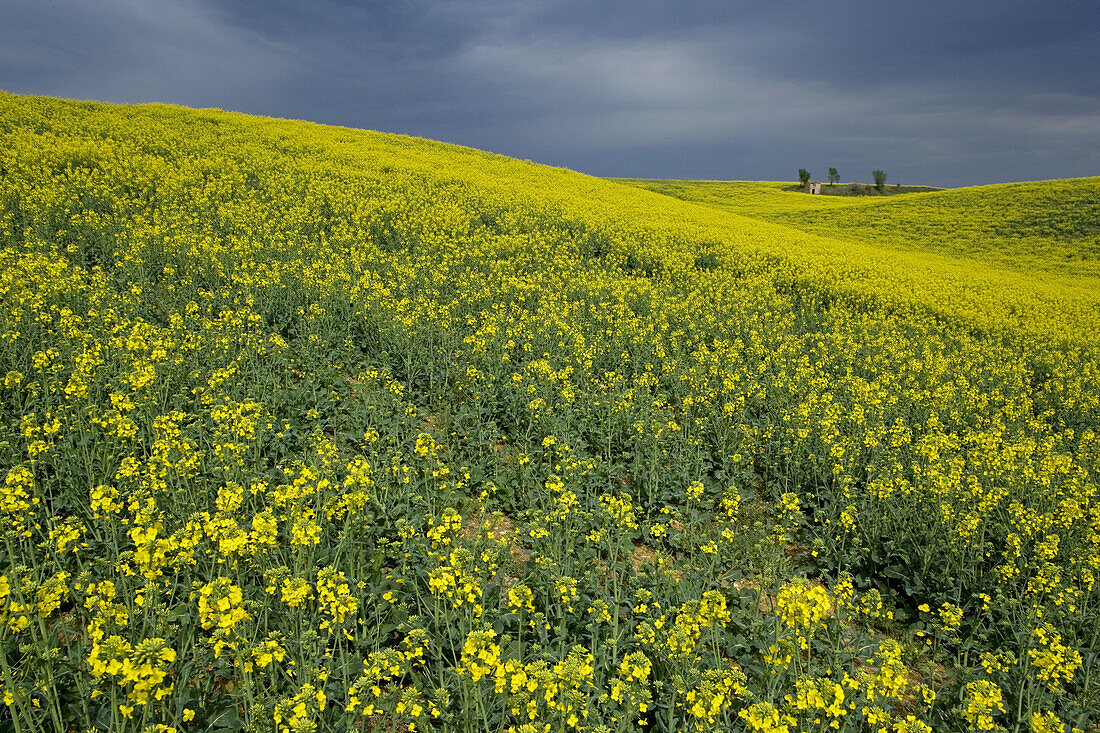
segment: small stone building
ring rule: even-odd
[[[809,185],[809,194],[822,194],[822,183],[818,181],[812,181]]]

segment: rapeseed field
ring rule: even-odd
[[[0,554],[0,725],[14,731],[691,731],[1089,731],[1100,722],[1100,438],[1100,291],[1089,264],[1096,248],[1098,179],[809,204],[762,183],[742,202],[717,206],[427,140],[204,110],[86,103],[0,94]],[[1050,222],[1004,226],[980,248],[981,233],[1019,207],[1052,212]]]

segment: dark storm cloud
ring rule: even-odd
[[[787,179],[801,166],[820,176],[832,164],[847,178],[868,179],[870,168],[885,168],[893,181],[951,185],[1100,174],[1100,9],[1095,2],[880,2],[716,3],[667,0],[604,2],[413,0],[406,2],[275,2],[152,0],[52,3],[24,0],[5,3],[0,31],[0,89],[120,102],[158,101],[223,108],[426,136],[602,175],[702,178]]]
[[[267,111],[279,108],[280,78],[290,71],[289,52],[246,27],[228,24],[202,7],[173,0],[131,0],[120,2],[39,2],[35,0],[4,1],[0,29],[0,87],[8,91],[120,102],[160,101],[196,106],[239,107]]]

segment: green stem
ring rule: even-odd
[[[10,710],[14,727],[15,733],[22,733],[21,721],[22,715],[20,709],[19,701],[17,697],[15,684],[7,660],[6,648],[0,647],[0,671],[3,675],[6,688],[13,698],[12,704]]]

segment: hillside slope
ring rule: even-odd
[[[207,110],[98,104],[0,94],[0,504],[0,663],[10,716],[23,730],[343,730],[354,729],[699,731],[748,729],[957,730],[1059,719],[1085,730],[1100,701],[1100,440],[1100,295],[1092,278],[1023,271],[967,257],[830,235],[588,176],[419,139]]]

